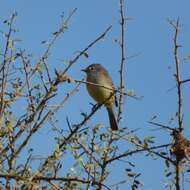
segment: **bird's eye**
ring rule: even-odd
[[[89,69],[91,71],[95,70],[93,69],[95,68],[91,66]]]

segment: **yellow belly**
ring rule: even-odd
[[[105,105],[107,106],[105,107],[113,107],[114,100],[114,96],[111,97],[111,94],[113,94],[113,90],[111,90],[101,87],[93,85],[87,84],[87,89],[90,95],[91,95],[93,99],[99,103],[102,103],[106,101]],[[105,100],[108,99],[107,101]],[[110,100],[109,98],[110,96]]]

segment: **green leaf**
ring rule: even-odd
[[[135,177],[137,175],[135,174],[137,173],[132,172],[128,173],[128,176],[131,177]]]

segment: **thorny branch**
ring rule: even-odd
[[[120,46],[121,52],[120,69],[119,71],[120,75],[120,89],[121,93],[119,95],[119,103],[118,112],[117,121],[119,122],[122,118],[121,116],[122,112],[123,98],[123,94],[125,90],[124,78],[124,74],[125,68],[124,69],[125,61],[125,46],[126,48],[125,43],[125,14],[124,16],[125,1],[123,0],[119,0],[120,2],[120,27],[121,33]]]
[[[178,37],[180,28],[179,23],[179,19],[178,17],[174,30],[175,28],[174,41],[174,54],[175,58],[176,74],[175,74],[177,86],[178,100],[178,113],[177,111],[178,117],[178,126],[180,131],[184,130],[183,129],[183,123],[182,106],[182,95],[180,77],[180,70],[179,66],[180,62],[178,52],[178,50],[180,46],[178,43]],[[176,168],[176,173],[175,182],[176,190],[180,190],[180,167],[179,162],[180,161],[176,160],[177,161],[175,166]]]
[[[180,46],[178,43],[179,30],[180,30],[179,22],[179,18],[178,17],[176,24],[175,30],[174,43],[174,54],[175,58],[176,74],[175,74],[177,85],[178,101],[178,126],[181,132],[183,129],[183,123],[182,106],[182,97],[181,84],[180,80],[181,82],[180,75],[180,61],[178,53],[178,50]]]
[[[180,29],[179,18],[178,18],[176,22],[176,24],[172,22],[169,23],[174,27],[175,32],[173,41],[174,45],[174,50],[175,66],[176,71],[175,75],[177,86],[178,102],[178,110],[177,114],[178,118],[178,126],[180,131],[184,130],[183,129],[183,121],[182,104],[182,94],[181,85],[182,83],[180,75],[180,62],[179,55],[178,51],[181,46],[178,43],[178,38]]]
[[[178,42],[178,40],[180,29],[180,25],[179,16],[176,22],[176,23],[169,21],[169,22],[172,26],[173,27],[175,32],[174,33],[174,37],[173,41],[174,45],[174,50],[175,68],[175,77],[177,86],[178,104],[178,109],[177,113],[178,121],[178,128],[181,133],[183,129],[183,118],[182,101],[182,84],[186,82],[188,82],[188,80],[181,80],[180,73],[180,64],[179,51],[179,47],[181,47]],[[180,190],[180,161],[176,156],[176,162],[174,166],[175,166],[175,184],[176,190]]]

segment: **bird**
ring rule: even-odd
[[[109,119],[111,129],[115,131],[116,130],[118,130],[118,127],[116,119],[114,113],[113,108],[114,110],[115,95],[115,90],[112,79],[109,74],[107,70],[100,64],[92,64],[87,67],[87,68],[81,70],[86,73],[86,84],[87,90],[89,94],[97,103],[102,104],[106,107]]]

